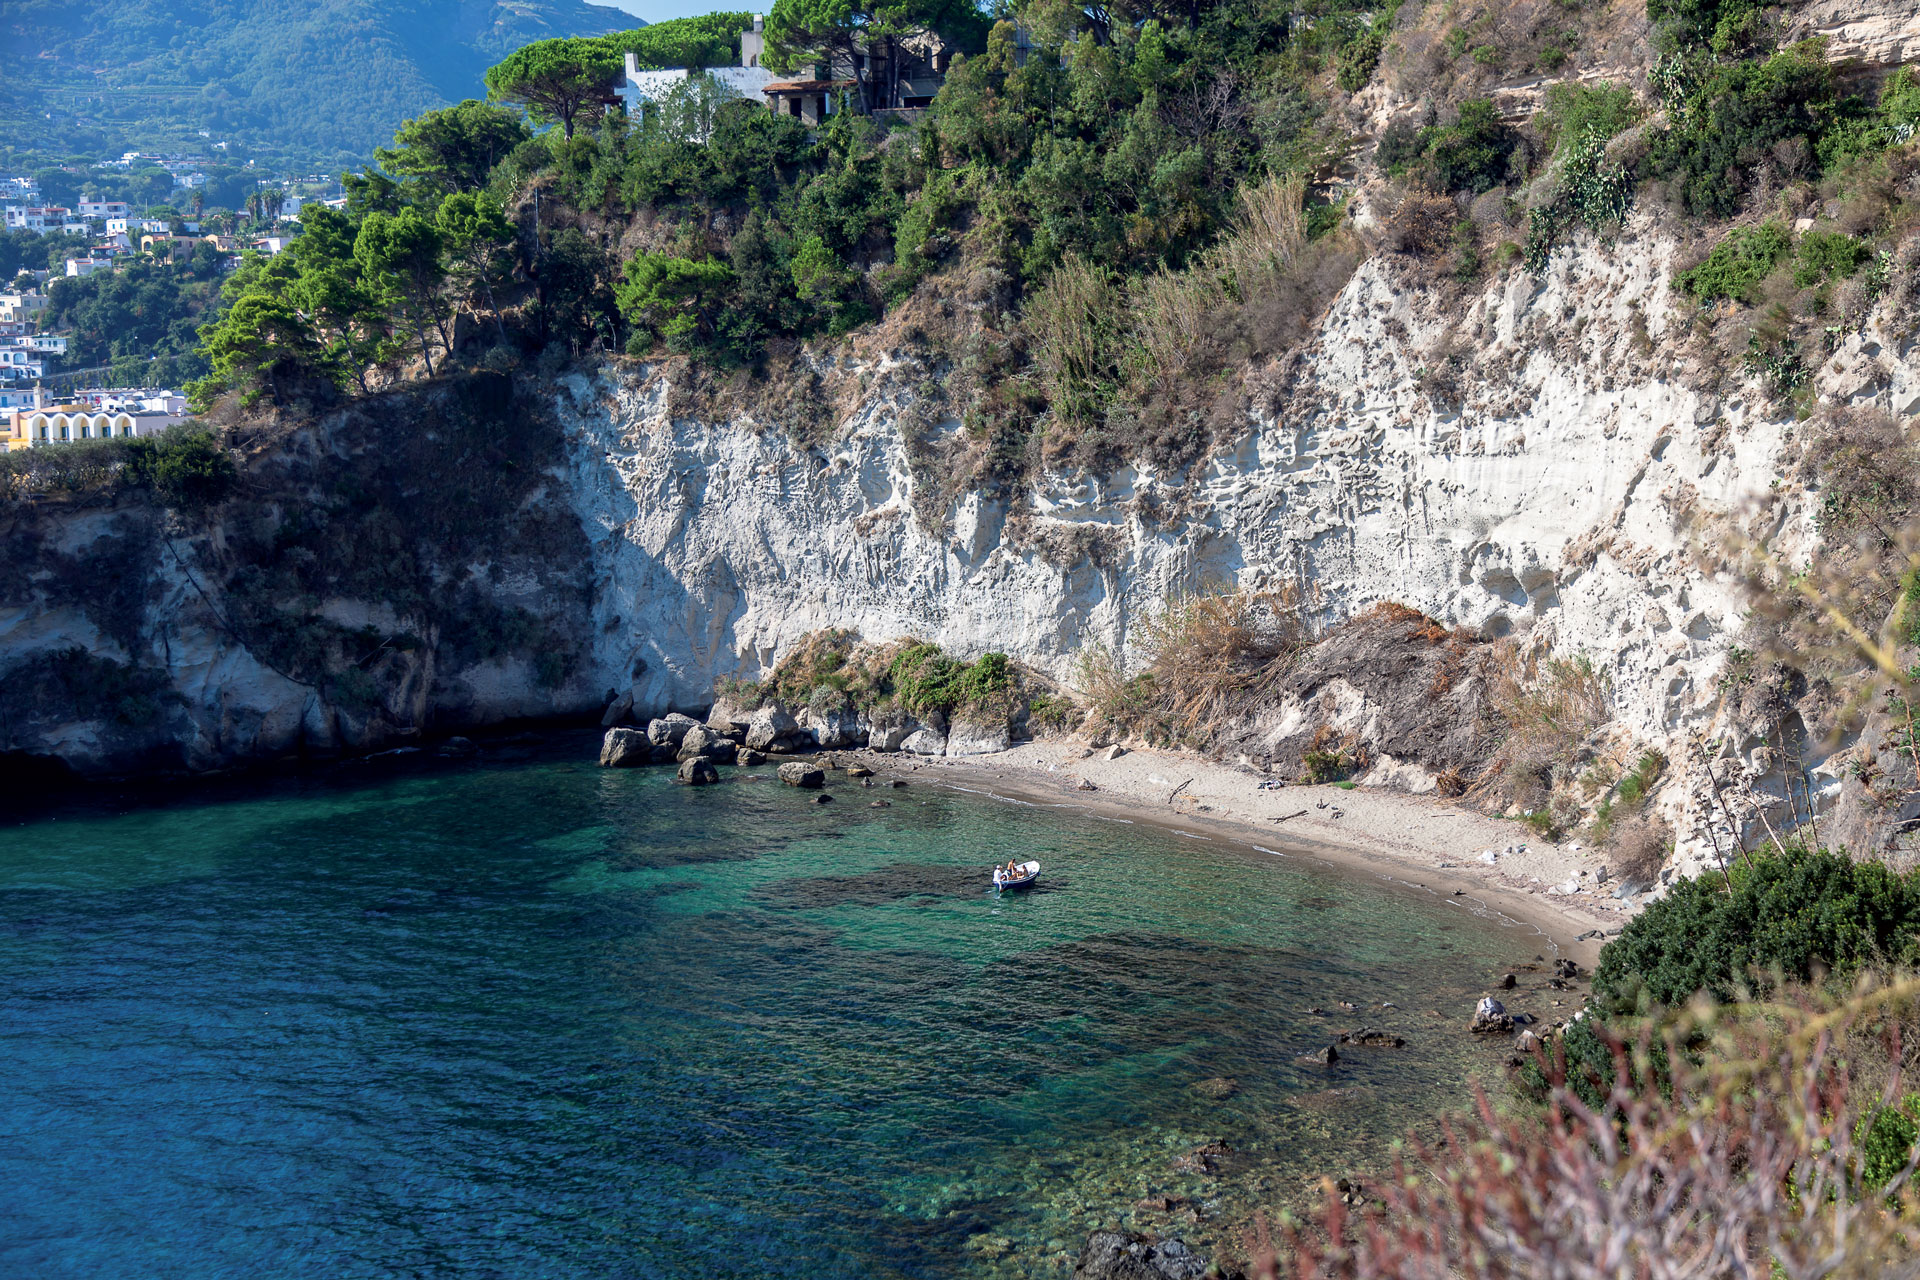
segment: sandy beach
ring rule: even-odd
[[[976,757],[930,758],[860,753],[874,768],[889,774],[1026,801],[1079,807],[1236,842],[1283,857],[1305,857],[1445,897],[1464,909],[1496,915],[1537,937],[1541,955],[1567,957],[1591,969],[1606,938],[1629,920],[1636,908],[1612,895],[1619,882],[1607,874],[1605,856],[1572,839],[1558,845],[1541,839],[1519,823],[1494,819],[1438,797],[1326,785],[1261,789],[1258,774],[1183,753],[1134,748],[1112,759],[1075,741],[1021,742],[1006,752]]]

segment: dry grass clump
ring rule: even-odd
[[[1307,237],[1303,178],[1275,175],[1241,191],[1239,213],[1229,233],[1178,269],[1162,269],[1128,284],[1101,265],[1070,254],[1026,300],[1019,327],[1051,420],[1045,421],[1044,454],[1055,463],[1074,462],[1098,471],[1135,458],[1174,470],[1201,456],[1220,431],[1244,418],[1237,398],[1224,407],[1213,375],[1232,364],[1270,356],[1298,344],[1362,258],[1363,250],[1351,232],[1335,231],[1312,242]]]
[[[1792,478],[1812,490],[1821,542],[1805,565],[1784,563],[1765,542],[1749,541],[1733,529],[1705,530],[1712,559],[1743,574],[1752,609],[1747,634],[1722,680],[1723,690],[1755,704],[1765,672],[1797,672],[1830,682],[1837,695],[1836,727],[1856,719],[1886,677],[1902,685],[1909,678],[1899,654],[1920,642],[1920,454],[1911,432],[1882,410],[1830,405],[1815,415]]]
[[[1633,1044],[1605,1036],[1614,1059],[1613,1086],[1595,1107],[1581,1101],[1559,1045],[1544,1063],[1551,1088],[1544,1116],[1501,1114],[1481,1094],[1476,1115],[1447,1125],[1437,1147],[1414,1139],[1389,1178],[1364,1186],[1366,1208],[1352,1214],[1331,1185],[1317,1230],[1285,1229],[1276,1250],[1262,1222],[1246,1242],[1256,1278],[1310,1280],[1500,1280],[1544,1276],[1575,1280],[1659,1277],[1740,1280],[1920,1276],[1920,1199],[1912,1185],[1917,1161],[1913,1099],[1904,1095],[1905,1048],[1898,1029],[1920,1015],[1920,982],[1908,976],[1835,1003],[1804,994],[1767,1005],[1700,1007]],[[1670,1087],[1635,1086],[1669,1071]]]
[[[1139,625],[1141,646],[1148,658],[1148,670],[1129,677],[1113,654],[1100,648],[1084,652],[1080,664],[1080,683],[1100,725],[1113,732],[1165,742],[1203,741],[1214,729],[1269,693],[1297,656],[1319,638],[1308,592],[1290,585],[1279,589],[1241,589],[1191,592],[1172,597]]]
[[[1525,820],[1544,834],[1553,835],[1578,821],[1583,808],[1573,789],[1580,750],[1589,737],[1612,718],[1611,677],[1583,655],[1571,658],[1523,659],[1510,647],[1497,656],[1490,681],[1490,699],[1508,729],[1492,762],[1475,789],[1488,791],[1503,807],[1519,807]]]

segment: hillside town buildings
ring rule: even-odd
[[[776,76],[764,66],[767,51],[764,16],[755,14],[750,27],[741,33],[738,67],[640,69],[635,53],[627,53],[624,78],[614,91],[630,118],[639,118],[648,103],[657,101],[691,75],[706,74],[745,98],[763,100],[772,112],[788,115],[810,125],[822,124],[836,110],[902,112],[926,108],[942,85],[954,51],[935,33],[917,30],[891,43],[891,51],[856,55],[833,54],[810,67],[811,75]]]

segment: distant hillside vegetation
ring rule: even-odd
[[[367,158],[406,119],[427,109],[482,94],[484,69],[517,47],[541,38],[601,34],[644,25],[617,10],[573,0],[325,0],[299,5],[237,0],[9,0],[0,15],[0,130],[14,146],[38,151],[88,151],[101,146],[201,150],[221,138],[257,154],[278,155],[326,168]]]

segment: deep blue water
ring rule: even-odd
[[[72,806],[0,828],[0,1275],[27,1277],[907,1277],[1053,1274],[1094,1225],[1135,1221],[1133,1202],[1150,1192],[1194,1195],[1202,1206],[1189,1237],[1234,1230],[1251,1208],[1296,1201],[1312,1178],[1381,1159],[1387,1142],[1439,1108],[1465,1106],[1467,1075],[1493,1071],[1456,1026],[1492,970],[1532,954],[1533,940],[1432,897],[1226,843],[915,785],[883,792],[835,781],[833,806],[730,768],[721,788],[675,788],[667,771],[604,771],[570,760],[530,760],[388,776],[363,771],[131,806]],[[1298,1063],[1335,1026],[1382,1022],[1415,1039],[1411,1051],[1356,1053],[1331,1071]],[[1040,890],[998,902],[981,890],[987,866],[1018,854],[1046,864]],[[1236,1148],[1223,1178],[1173,1172],[1172,1158],[1213,1137]],[[1331,1019],[1304,1012],[1344,998],[1372,1009]],[[1192,1088],[1213,1076],[1239,1083],[1224,1101]]]

